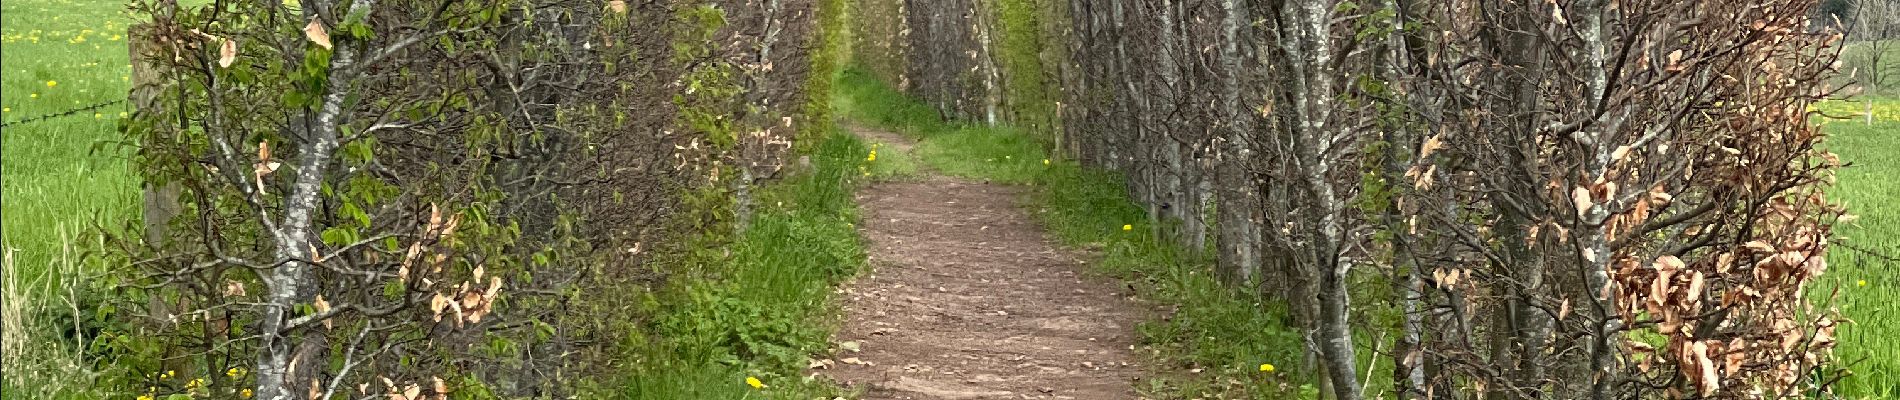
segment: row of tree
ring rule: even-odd
[[[127,261],[115,307],[104,308],[96,333],[111,336],[98,351],[137,375],[115,383],[149,396],[180,392],[221,398],[318,399],[378,396],[399,399],[444,398],[452,391],[476,396],[567,398],[610,371],[638,338],[635,294],[665,277],[641,263],[658,248],[687,236],[745,228],[751,186],[778,175],[792,146],[828,127],[828,87],[836,62],[824,54],[843,32],[825,32],[819,20],[841,18],[841,9],[810,0],[653,1],[591,0],[227,0],[188,6],[157,0],[132,4],[146,22],[132,32],[138,113],[125,128],[148,186],[145,237],[116,241]]]
[[[1804,286],[1826,270],[1825,251],[1841,209],[1822,197],[1839,160],[1816,147],[1823,137],[1810,121],[1809,104],[1830,95],[1842,34],[1811,19],[1813,0],[1607,1],[1217,0],[924,1],[859,0],[866,26],[854,49],[870,70],[939,106],[947,116],[1029,124],[1057,121],[1041,132],[1051,146],[1085,164],[1124,173],[1129,191],[1160,222],[1157,234],[1215,254],[1220,275],[1288,305],[1322,391],[1333,399],[1363,399],[1368,356],[1390,360],[1394,374],[1380,377],[1403,398],[1763,398],[1824,393],[1838,371],[1829,366],[1836,318],[1824,305],[1829,295],[1803,293]]]

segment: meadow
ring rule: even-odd
[[[6,124],[0,146],[0,246],[5,248],[5,356],[5,390],[7,398],[100,398],[80,377],[97,373],[82,357],[78,338],[59,339],[54,325],[63,325],[84,312],[81,302],[95,268],[84,257],[98,246],[91,233],[103,226],[120,226],[136,216],[139,180],[129,166],[126,148],[118,144],[117,121],[130,110],[123,104],[130,82],[126,33],[129,20],[120,3],[64,0],[25,0],[0,3],[0,95],[0,117]],[[107,106],[44,119],[35,118],[103,103]]]
[[[1854,374],[1842,380],[1838,392],[1850,398],[1900,398],[1900,319],[1893,318],[1900,305],[1900,275],[1896,275],[1900,252],[1900,202],[1900,186],[1893,180],[1900,175],[1900,98],[1866,98],[1853,101],[1832,101],[1816,107],[1825,115],[1841,117],[1821,122],[1829,136],[1827,146],[1848,165],[1837,173],[1837,185],[1828,192],[1833,199],[1844,204],[1855,218],[1836,227],[1838,244],[1830,250],[1830,269],[1820,286],[1808,289],[1818,304],[1834,304],[1850,322],[1841,329],[1839,354]],[[1874,124],[1866,124],[1865,110],[1872,105]]]

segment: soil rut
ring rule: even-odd
[[[1141,311],[1117,282],[1085,273],[1087,266],[1076,254],[1058,248],[1018,203],[1022,189],[926,173],[911,181],[878,183],[861,190],[856,197],[864,217],[859,231],[867,238],[871,271],[844,287],[846,319],[838,334],[837,362],[822,372],[863,392],[863,399],[1131,399],[1137,397],[1131,381],[1141,375],[1130,349],[1135,343],[1134,328]],[[887,147],[909,148],[908,140],[897,135],[858,128],[858,134]]]

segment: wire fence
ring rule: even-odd
[[[0,128],[36,123],[74,115],[79,115],[88,111],[92,111],[111,106],[125,103],[127,99],[117,99],[76,108],[54,113],[47,114],[10,121],[0,122]]]
[[[1888,262],[1893,262],[1900,261],[1900,257],[1873,249],[1842,242],[1835,242],[1830,245],[1846,249],[1877,260]]]

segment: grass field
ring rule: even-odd
[[[1848,368],[1855,374],[1841,381],[1838,392],[1849,398],[1900,398],[1900,321],[1894,313],[1900,310],[1900,262],[1882,257],[1900,255],[1900,191],[1900,175],[1900,98],[1870,98],[1852,102],[1829,102],[1818,107],[1823,113],[1846,118],[1824,122],[1824,129],[1830,136],[1826,145],[1849,165],[1838,172],[1838,185],[1829,192],[1832,197],[1848,206],[1850,214],[1858,216],[1856,220],[1838,227],[1837,232],[1845,246],[1835,246],[1830,252],[1831,268],[1819,287],[1810,288],[1810,297],[1824,302],[1838,289],[1838,305],[1845,316],[1854,321],[1840,330],[1841,344],[1837,354],[1850,363]],[[1871,103],[1876,123],[1868,125],[1862,114]]]
[[[67,301],[77,295],[84,276],[99,270],[80,257],[92,249],[82,237],[100,224],[116,226],[136,215],[138,181],[128,166],[125,149],[108,143],[117,139],[116,122],[128,108],[120,104],[35,122],[15,122],[126,97],[130,71],[125,37],[128,19],[119,3],[64,0],[10,0],[0,4],[0,119],[10,124],[0,131],[0,246],[9,253],[5,278],[5,397],[10,398],[100,398],[84,377],[94,370],[78,357],[71,340],[52,340],[54,317],[78,309]]]

